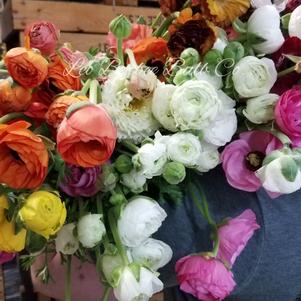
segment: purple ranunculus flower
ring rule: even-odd
[[[76,197],[79,196],[89,197],[95,195],[99,190],[97,183],[98,177],[101,171],[100,166],[88,168],[84,168],[73,165],[68,165],[69,173],[65,176],[64,180],[60,183],[60,187],[62,191],[63,191],[70,196]]]
[[[14,253],[9,253],[0,251],[0,265],[1,265],[14,259],[15,255]]]

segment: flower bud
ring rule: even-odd
[[[133,164],[131,158],[129,156],[122,154],[116,160],[114,165],[117,171],[121,173],[128,173],[132,170],[133,166]]]
[[[126,202],[126,198],[125,198],[124,194],[120,193],[115,193],[110,197],[109,202],[113,205],[118,205],[122,204]]]
[[[199,63],[200,59],[200,58],[199,54],[197,50],[193,48],[187,48],[181,53],[180,58],[180,59],[184,60],[186,66],[193,66]]]
[[[185,167],[182,163],[174,162],[170,162],[166,164],[165,169],[163,174],[163,178],[170,184],[172,185],[176,185],[180,183],[185,179],[186,175],[186,171]]]
[[[75,228],[75,224],[74,223],[70,223],[63,226],[59,232],[58,231],[57,236],[55,240],[56,252],[61,252],[62,254],[71,255],[75,253],[78,249],[79,248],[79,244],[78,240],[74,235],[73,233]]]
[[[234,42],[230,42],[225,48],[223,53],[223,57],[226,59],[232,59],[235,61],[233,62],[238,62],[240,59],[244,57],[244,48],[241,43],[240,43],[236,41],[232,41]]]
[[[99,181],[100,181],[99,186],[100,184],[100,191],[105,192],[106,192],[110,191],[114,189],[118,180],[118,175],[115,171],[113,166],[110,164],[106,164],[102,166],[102,170],[101,175]]]
[[[205,64],[207,64],[207,66],[211,72],[214,71],[219,62],[220,63],[223,59],[222,53],[218,50],[216,49],[212,49],[208,51],[204,57],[203,62]]]
[[[109,25],[109,30],[114,34],[117,39],[124,39],[130,36],[132,27],[130,22],[129,21],[124,15],[120,15],[111,21]]]
[[[173,80],[174,84],[176,85],[180,85],[189,80],[190,80],[194,79],[194,75],[190,68],[180,69],[176,74]]]

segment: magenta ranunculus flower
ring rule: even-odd
[[[228,220],[226,224],[218,228],[218,234],[220,241],[219,249],[218,253],[217,258],[225,262],[232,267],[236,259],[244,249],[249,240],[253,235],[255,231],[260,228],[256,221],[256,215],[252,210],[248,209],[241,214],[235,218]]]
[[[84,168],[73,165],[68,165],[69,171],[65,177],[62,183],[59,185],[62,191],[69,195],[74,197],[79,196],[89,197],[95,195],[99,190],[97,183],[98,178],[100,174],[101,170],[100,166],[88,168]]]
[[[59,31],[55,26],[53,23],[46,21],[38,21],[40,22],[35,22],[26,27],[24,34],[29,37],[30,43],[30,47],[33,48],[39,49],[43,55],[49,55],[53,53],[57,45],[57,44],[59,37]]]
[[[279,127],[283,132],[289,136],[295,146],[301,147],[301,125],[300,121],[301,111],[301,90],[295,88],[287,91],[283,94],[281,96],[275,107],[275,116],[276,122]]]
[[[203,301],[220,301],[230,295],[236,285],[235,281],[234,281],[232,272],[228,270],[222,262],[217,259],[212,258],[208,259],[198,255],[189,255],[177,261],[176,266],[177,279],[180,285],[180,289],[185,292],[190,294]]]
[[[13,258],[14,260],[15,254],[16,253],[9,253],[0,251],[0,265],[1,265],[12,260]]]
[[[274,136],[268,132],[260,131],[241,132],[239,139],[226,146],[221,156],[222,164],[224,170],[229,184],[235,188],[245,191],[251,192],[256,191],[261,187],[261,183],[259,179],[255,174],[255,171],[259,169],[262,165],[263,160],[267,154],[276,149],[280,149],[282,147],[282,143]]]

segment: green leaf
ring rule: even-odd
[[[136,278],[137,282],[141,281],[140,280],[140,270],[141,266],[138,264],[134,262],[130,264],[129,267],[133,273],[135,278]]]
[[[247,40],[249,45],[253,45],[260,44],[264,42],[266,42],[266,38],[265,40],[264,38],[253,33],[247,33]]]
[[[31,253],[35,253],[40,251],[46,246],[47,242],[47,240],[43,237],[29,230],[27,231],[26,242],[26,250]]]
[[[243,22],[238,18],[237,19],[236,18],[232,24],[234,30],[238,33],[239,33],[243,34],[247,32],[247,24]]]
[[[31,270],[30,269],[32,265],[33,265],[36,260],[37,256],[33,255],[20,255],[19,257],[19,261],[21,268],[25,271]]]
[[[100,48],[96,47],[92,47],[88,50],[88,54],[89,54],[93,56],[94,56],[98,53],[100,52]]]
[[[290,182],[294,182],[298,173],[299,169],[298,165],[297,164],[291,157],[286,156],[282,158],[281,159],[281,171],[286,180]]]
[[[284,29],[288,30],[289,22],[291,17],[291,13],[287,13],[289,14],[286,14],[281,17],[281,21],[283,29]]]

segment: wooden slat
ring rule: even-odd
[[[104,4],[109,5],[126,6],[138,6],[138,0],[114,0],[116,1],[112,0],[104,0]]]
[[[103,33],[107,33],[109,23],[114,17],[120,14],[126,15],[133,23],[141,14],[149,24],[155,17],[159,13],[159,9],[155,8],[111,6],[100,4],[77,3],[73,2],[49,1],[12,0],[13,16],[14,29],[22,30],[27,24],[37,20],[47,20],[56,24],[61,31],[70,32]]]
[[[12,32],[13,28],[13,23],[11,11],[12,9],[11,4],[11,0],[8,0],[4,6],[3,8],[2,6],[3,11],[0,12],[0,42],[4,41],[5,38]]]

